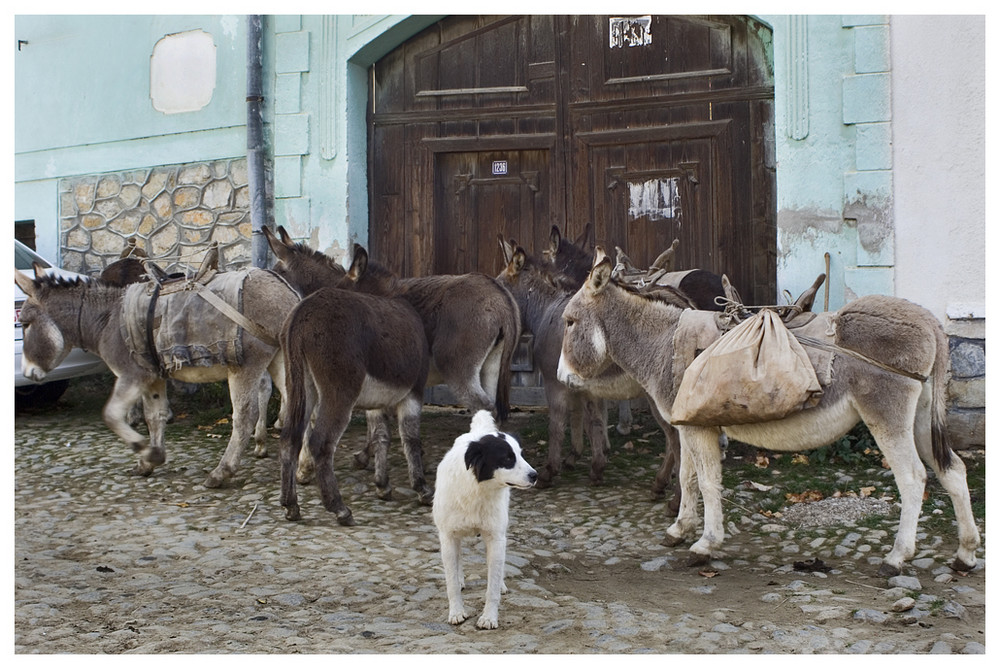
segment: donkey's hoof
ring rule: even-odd
[[[886,578],[891,578],[900,575],[901,571],[900,568],[885,562],[883,562],[879,568],[877,573],[879,577]]]
[[[386,501],[390,501],[392,498],[392,486],[385,487],[387,488],[382,488],[376,487],[376,496],[380,499]]]
[[[976,565],[969,565],[959,558],[955,558],[955,560],[951,563],[950,567],[953,571],[960,572],[969,572],[974,570]]]
[[[213,474],[210,474],[206,479],[203,484],[207,488],[221,488],[224,482],[224,479],[218,478]]]
[[[153,473],[155,466],[144,462],[140,462],[130,471],[131,475],[137,476],[148,477]]]
[[[421,505],[427,506],[431,506],[433,504],[434,494],[434,490],[428,487],[418,489],[418,500]]]
[[[268,455],[268,449],[266,444],[262,444],[255,447],[254,456],[258,458],[266,458]]]
[[[345,515],[338,514],[337,519],[338,523],[343,526],[353,526],[357,523],[354,521],[352,512],[349,510],[347,510]]]
[[[314,479],[315,475],[315,470],[309,470],[297,469],[296,474],[296,482],[303,485],[307,485],[312,483]]]
[[[296,504],[286,506],[285,510],[285,514],[286,520],[291,521],[297,521],[301,520],[301,515],[299,506]]]
[[[711,555],[699,553],[691,552],[688,559],[687,564],[688,567],[699,567],[707,565],[711,559]]]
[[[604,481],[603,476],[604,469],[602,468],[599,470],[591,470],[589,476],[590,484],[594,486],[598,486],[603,485]]]
[[[681,545],[685,541],[683,537],[676,537],[668,533],[660,543],[664,546],[672,548]]]

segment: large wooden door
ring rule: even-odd
[[[637,264],[648,264],[677,237],[680,241],[678,268],[700,267],[727,274],[749,303],[774,300],[776,249],[773,144],[773,79],[767,27],[748,17],[644,16],[529,16],[501,17],[457,16],[442,20],[397,48],[373,66],[370,124],[370,250],[373,257],[406,276],[473,271],[494,275],[502,269],[496,234],[513,237],[532,252],[543,248],[553,223],[574,239],[592,222],[599,245],[622,247]]]

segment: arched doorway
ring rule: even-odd
[[[776,267],[773,83],[769,27],[750,17],[698,16],[456,16],[445,18],[404,43],[373,65],[369,120],[369,250],[373,257],[405,276],[478,271],[495,276],[501,268],[496,234],[514,238],[531,251],[541,250],[554,223],[573,239],[593,222],[598,244],[623,247],[636,264],[647,265],[676,238],[680,240],[678,268],[700,267],[727,274],[749,304],[774,301]]]

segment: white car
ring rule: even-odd
[[[104,372],[107,368],[103,361],[97,356],[77,348],[73,349],[57,368],[52,370],[46,375],[45,382],[38,384],[22,375],[22,356],[23,338],[22,327],[19,319],[20,309],[26,297],[15,283],[14,291],[15,311],[15,342],[14,346],[15,402],[18,407],[37,406],[54,402],[59,398],[68,387],[70,379]],[[15,239],[14,244],[15,267],[33,277],[34,275],[32,263],[36,262],[47,268],[47,273],[71,278],[82,276],[76,273],[54,267],[27,246]]]

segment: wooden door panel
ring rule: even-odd
[[[496,276],[501,271],[503,264],[497,237],[513,238],[532,247],[540,241],[537,234],[548,217],[548,190],[549,152],[545,150],[495,150],[440,153],[435,157],[434,273],[460,273],[477,271]]]

